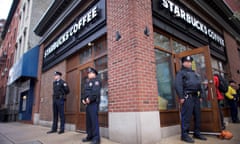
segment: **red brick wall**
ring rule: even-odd
[[[109,112],[121,112],[144,111],[152,111],[157,110],[158,101],[157,100],[157,88],[156,75],[155,60],[153,38],[153,30],[151,4],[151,0],[145,0],[143,1],[139,0],[111,0],[107,2],[107,26],[108,58],[109,91]],[[144,35],[144,30],[147,25],[150,31],[150,36]],[[118,41],[115,40],[115,36],[117,31],[119,31],[121,35],[121,39]]]
[[[14,57],[15,48],[17,35],[19,19],[19,15],[20,1],[18,5],[18,6],[12,18],[7,32],[2,42],[2,46],[0,50],[0,57],[2,56],[4,52],[7,52],[7,58],[4,65],[0,65],[0,87],[2,91],[1,90],[0,97],[0,106],[5,103],[6,90],[7,86],[7,82],[10,68],[11,68],[13,63]],[[4,72],[4,76],[1,76],[1,73]],[[5,68],[7,68],[7,71],[4,71]]]
[[[238,48],[236,41],[231,35],[226,32],[224,32],[224,37],[226,45],[226,49],[227,53],[228,61],[230,69],[230,76],[229,78],[234,80],[238,83],[240,83],[240,76],[237,72],[239,69],[240,71],[240,63],[239,52],[237,48]]]
[[[237,12],[237,11],[240,12],[240,1],[238,0],[224,0],[227,5],[234,11]]]

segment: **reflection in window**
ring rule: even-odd
[[[219,70],[222,71],[223,71],[223,66],[222,62],[217,63],[219,64]]]
[[[158,60],[162,58],[170,56],[170,54],[168,53],[166,53],[156,49],[155,52],[156,60]]]
[[[99,107],[99,111],[102,112],[107,112],[108,110],[108,78],[107,61],[107,56],[101,58],[96,60],[95,62],[95,66],[98,71],[98,77],[100,78],[102,86],[101,91],[100,103]]]
[[[211,64],[213,69],[218,69],[218,61],[215,59],[211,58]]]
[[[167,37],[161,34],[154,32],[154,45],[157,46],[158,46],[169,51],[171,51],[170,44],[170,39]]]
[[[80,53],[80,64],[84,64],[86,62],[91,59],[92,55],[92,49],[90,48],[88,48],[86,49]]]
[[[203,83],[207,81],[208,81],[207,75],[206,71],[205,58],[203,54],[195,54],[197,55],[192,55],[192,56],[194,60],[192,63],[192,68],[197,74],[200,78],[201,82]],[[204,89],[205,93],[202,94],[202,98],[203,100],[201,104],[202,107],[208,108],[212,107],[211,104],[211,96],[210,89],[209,91],[207,85],[202,84],[202,89]]]
[[[211,60],[212,70],[213,74],[220,74],[223,78],[227,79],[228,75],[227,77],[227,73],[225,73],[225,68],[226,70],[224,63],[223,65],[222,61],[220,61],[212,57],[211,56]],[[223,104],[224,102],[223,107],[228,107],[228,103],[227,100],[224,99],[223,102]]]
[[[179,53],[187,50],[187,47],[182,44],[178,42],[173,40],[173,44],[172,42],[173,46],[173,50],[175,53]]]
[[[176,108],[176,104],[174,92],[173,87],[173,80],[171,64],[171,55],[168,54],[159,50],[155,50],[156,62],[157,81],[158,93],[159,109],[162,110],[174,109]]]
[[[106,41],[100,41],[100,42],[95,45],[97,46],[94,46],[94,50],[95,56],[98,56],[107,52],[107,50]]]

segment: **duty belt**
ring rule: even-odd
[[[193,96],[197,97],[198,96],[198,92],[192,92],[186,91],[188,92],[185,92],[184,98],[187,99],[190,97],[194,97]]]
[[[55,99],[60,99],[64,97],[61,95],[59,96],[55,96]]]
[[[198,95],[198,92],[186,91],[185,94],[192,95]]]

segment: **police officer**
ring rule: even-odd
[[[100,97],[101,83],[99,79],[100,78],[97,78],[98,73],[95,69],[90,67],[89,69],[88,67],[88,79],[86,80],[85,87],[84,95],[81,99],[82,103],[85,105],[86,105],[86,125],[87,137],[81,140],[84,142],[92,141],[91,142],[91,144],[99,144],[100,142],[99,126],[98,119],[98,110],[100,101]]]
[[[57,133],[60,134],[64,133],[65,118],[64,117],[64,109],[65,93],[66,89],[68,89],[67,83],[63,80],[61,79],[62,73],[57,71],[54,74],[53,91],[53,123],[51,131],[46,132],[48,133],[48,134],[57,132],[58,116],[60,116],[60,131]]]
[[[203,93],[203,89],[201,87],[201,83],[200,78],[192,69],[192,63],[193,59],[191,56],[187,56],[182,58],[182,66],[181,70],[177,73],[175,81],[175,88],[177,93],[179,97],[180,103],[182,105],[181,114],[181,140],[186,141],[184,142],[194,143],[194,141],[188,134],[189,131],[192,114],[195,116],[194,121],[194,133],[193,137],[202,140],[207,140],[205,137],[200,134],[200,114],[201,110],[200,108],[201,94]]]
[[[240,121],[238,117],[238,106],[237,104],[239,100],[239,97],[236,90],[237,90],[237,85],[235,81],[234,80],[230,80],[229,83],[228,90],[225,94],[226,97],[230,107],[230,110],[233,124],[234,123],[240,123]]]

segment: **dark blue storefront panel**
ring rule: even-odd
[[[38,64],[39,50],[39,46],[37,46],[31,49],[22,56],[18,62],[14,64],[10,70],[9,74],[8,85],[10,85],[14,82],[21,77],[37,78]]]
[[[38,68],[39,50],[39,46],[36,46],[28,51],[19,59],[17,63],[14,64],[10,70],[9,74],[8,85],[12,85],[14,83],[19,79],[25,77],[23,78],[28,78],[29,82],[30,81],[28,89],[26,89],[26,91],[21,92],[20,95],[19,116],[19,120],[31,120],[32,114],[32,109],[34,98],[34,90],[35,80],[37,77]]]
[[[32,109],[34,97],[34,80],[30,80],[30,86],[29,90],[25,91],[20,94],[20,100],[19,115],[19,120],[31,120],[32,116]],[[26,98],[24,101],[23,97],[26,96]]]

